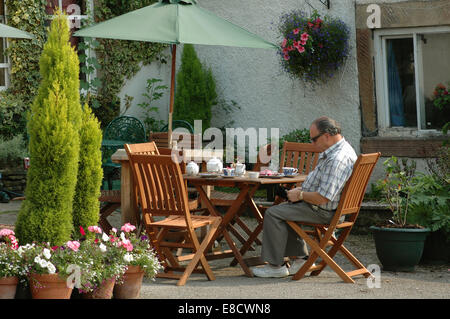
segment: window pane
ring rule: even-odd
[[[391,126],[417,127],[417,113],[415,87],[415,73],[413,48],[414,44],[412,38],[405,38],[403,39],[389,39],[386,41],[387,47],[387,67],[388,89],[389,109]]]
[[[6,56],[4,54],[4,46],[5,42],[4,38],[0,38],[0,63],[6,63]]]
[[[6,69],[2,68],[0,68],[0,87],[5,86],[6,86],[5,79],[5,75]]]
[[[433,93],[437,84],[443,84],[448,88],[450,80],[450,60],[449,56],[450,48],[450,33],[443,33],[439,34],[426,34],[421,36],[422,42],[421,41],[423,56],[423,78],[424,92],[425,118],[422,124],[422,129],[440,129],[444,123],[448,121],[450,117],[450,109],[448,108],[442,111],[435,107],[433,103],[434,98]]]

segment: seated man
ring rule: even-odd
[[[302,185],[287,192],[289,202],[272,206],[265,212],[263,228],[262,260],[268,263],[261,267],[252,268],[254,276],[261,277],[283,277],[295,274],[305,262],[308,252],[305,243],[286,222],[286,220],[316,223],[330,223],[337,208],[344,185],[351,175],[354,163],[356,162],[357,156],[354,150],[341,134],[341,128],[336,121],[327,117],[320,117],[313,122],[310,127],[311,142],[317,146],[321,152],[316,168],[310,172]],[[284,257],[290,257],[291,264],[289,268],[284,264]]]

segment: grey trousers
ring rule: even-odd
[[[262,250],[261,259],[273,265],[282,266],[285,256],[304,256],[308,255],[308,250],[306,244],[286,222],[286,220],[316,223],[330,223],[335,213],[319,209],[315,210],[308,204],[302,201],[298,203],[284,203],[273,206],[266,210],[264,217],[263,228],[263,233]]]

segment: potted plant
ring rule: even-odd
[[[19,247],[18,250],[21,255],[23,265],[26,267],[30,286],[32,299],[69,299],[71,295],[73,287],[68,280],[69,276],[73,274],[73,267],[77,266],[81,269],[85,269],[90,266],[83,261],[78,250],[81,244],[76,241],[68,241],[65,245],[59,246],[52,246],[48,243],[38,244],[34,243]]]
[[[91,276],[79,289],[84,299],[112,299],[113,290],[116,280],[122,277],[126,270],[127,265],[124,259],[125,252],[120,245],[120,239],[113,233],[108,235],[102,231],[100,227],[96,226],[89,226],[88,231],[96,236],[86,236],[86,240],[82,241],[80,249],[84,260],[91,264],[90,272]],[[86,235],[82,227],[80,227],[83,236]]]
[[[120,240],[119,244],[126,252],[123,258],[127,264],[127,269],[121,281],[114,286],[114,298],[119,299],[134,299],[138,298],[141,290],[142,282],[144,276],[153,279],[162,267],[153,250],[150,246],[149,240],[147,236],[137,236],[133,231],[137,228],[129,223],[127,223],[121,227]]]
[[[294,10],[286,14],[282,15],[278,27],[282,37],[281,47],[279,53],[282,68],[292,77],[299,78],[306,82],[316,83],[325,83],[328,79],[332,78],[335,73],[344,63],[347,58],[350,54],[350,47],[349,43],[350,35],[350,29],[344,22],[337,18],[326,16],[322,19],[316,10],[310,17],[300,10]]]
[[[392,218],[376,226],[371,226],[370,229],[373,230],[377,256],[383,266],[383,270],[392,271],[414,271],[415,267],[419,262],[422,255],[425,240],[430,230],[417,224],[408,224],[408,214],[416,189],[414,181],[416,166],[415,162],[408,163],[408,159],[402,159],[401,163],[394,155],[383,163],[386,172],[386,176],[384,180],[379,181],[379,186],[389,207],[392,212]]]
[[[25,278],[26,274],[25,268],[21,265],[21,258],[18,250],[18,243],[13,230],[7,229],[0,229],[0,299],[14,299],[16,292],[17,285],[20,279]]]
[[[427,161],[428,170],[430,174],[421,174],[416,178],[417,192],[413,199],[409,215],[409,220],[413,223],[417,223],[431,229],[431,231],[425,242],[421,263],[438,264],[444,264],[450,262],[450,163],[450,146],[442,146],[438,150],[435,158]]]

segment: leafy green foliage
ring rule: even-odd
[[[79,164],[76,189],[73,206],[73,215],[74,235],[78,234],[78,230],[80,226],[86,228],[91,225],[97,225],[99,218],[99,206],[100,188],[102,181],[103,174],[102,167],[102,159],[101,148],[102,134],[99,123],[88,106],[86,104],[83,111],[82,122],[80,133],[80,147]]]
[[[81,122],[81,106],[79,102],[79,61],[76,53],[69,43],[69,30],[66,17],[59,14],[51,23],[48,40],[44,47],[40,60],[40,69],[42,79],[38,94],[33,103],[28,123],[28,130],[30,138],[29,145],[31,163],[28,173],[25,193],[26,199],[19,213],[16,225],[17,234],[21,243],[42,242],[49,242],[53,245],[61,245],[71,239],[72,227],[72,207],[77,177],[79,153],[79,129]]]
[[[8,162],[17,161],[21,160],[28,155],[26,144],[24,140],[22,135],[18,135],[9,140],[4,140],[0,137],[0,162]]]
[[[450,87],[446,88],[444,84],[438,84],[435,89],[433,93],[434,97],[433,103],[435,107],[442,111],[449,109],[450,109],[450,92],[449,94]],[[442,128],[443,134],[447,134],[450,129],[450,121],[447,121],[443,126]],[[448,140],[444,142],[444,145],[449,143],[449,140]]]
[[[98,90],[96,97],[91,97],[91,101],[97,101],[95,106],[90,102],[93,111],[101,123],[101,127],[103,128],[120,113],[120,100],[118,96],[126,80],[131,78],[140,70],[142,65],[147,65],[156,60],[166,63],[165,58],[160,54],[168,46],[163,44],[138,41],[131,41],[104,39],[98,39],[98,45],[96,48],[97,62],[102,72],[99,77]],[[140,1],[136,0],[127,1],[123,0],[98,0],[94,10],[94,19],[96,23],[107,20],[122,14],[138,9],[156,2],[156,0],[144,0]]]
[[[184,44],[181,62],[181,67],[177,75],[177,84],[175,96],[173,120],[185,120],[194,126],[194,120],[202,120],[202,129],[203,131],[210,127],[212,114],[211,110],[213,106],[217,104],[217,97],[215,81],[211,69],[204,68],[198,58],[193,45],[189,44]]]
[[[384,196],[384,201],[388,203],[393,215],[394,222],[402,228],[406,225],[408,214],[408,210],[411,204],[411,200],[415,194],[416,189],[414,182],[414,176],[416,168],[416,161],[407,162],[409,160],[405,158],[400,161],[397,157],[393,156],[382,163],[385,169],[386,175],[385,179],[378,182],[378,184]]]
[[[151,79],[147,79],[146,92],[142,94],[146,99],[143,103],[138,104],[144,111],[145,117],[143,122],[145,127],[146,132],[159,132],[164,125],[164,121],[155,119],[151,114],[158,113],[158,107],[152,106],[152,103],[160,99],[163,95],[164,90],[168,90],[168,86],[159,84],[163,80],[154,78],[149,78]]]
[[[447,235],[448,240],[450,241],[450,147],[444,146],[437,151],[437,157],[427,163],[430,175],[421,174],[415,179],[417,192],[413,198],[410,210],[409,218],[411,222],[418,223],[427,227],[434,231],[439,230],[443,230]]]
[[[25,97],[20,94],[15,94],[10,90],[0,91],[0,138],[6,139],[10,139],[19,134],[24,134],[26,129],[26,113],[28,109],[28,106],[25,101]]]
[[[7,0],[5,2],[9,14],[8,24],[14,27],[28,32],[34,35],[36,39],[32,40],[24,39],[10,39],[7,53],[11,61],[11,84],[13,92],[20,92],[31,101],[37,92],[40,80],[39,67],[39,58],[46,40],[46,29],[45,22],[47,17],[45,10],[46,0],[25,0],[21,1]]]

